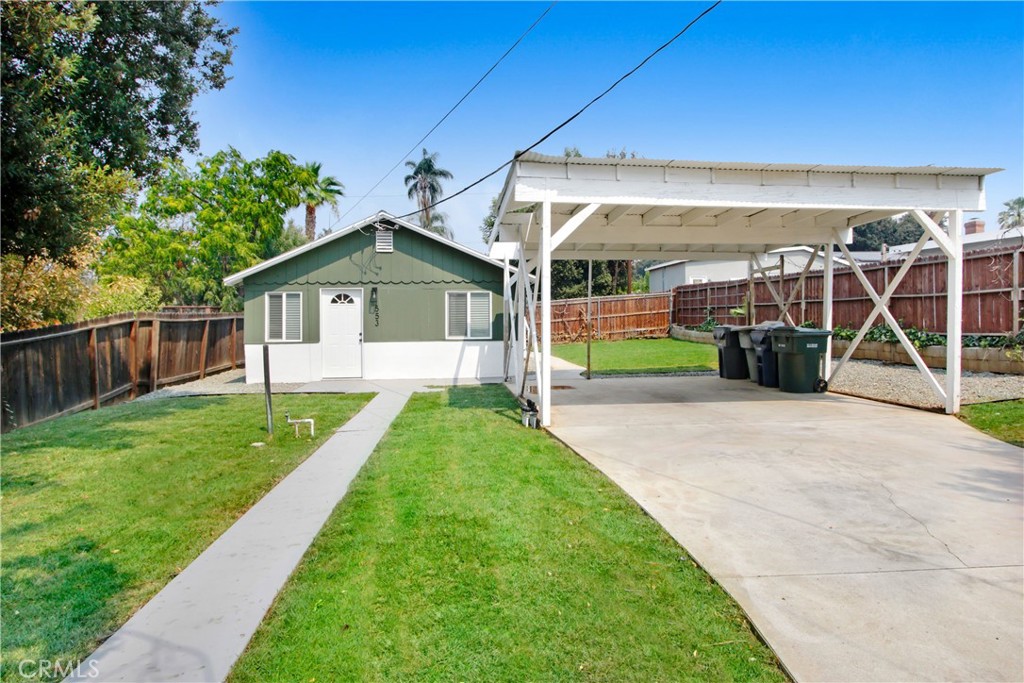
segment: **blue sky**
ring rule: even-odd
[[[1024,3],[727,2],[538,150],[558,154],[568,145],[595,156],[623,148],[649,158],[846,164],[983,166],[1008,169],[989,178],[987,221],[993,231],[1001,203],[1024,192]],[[383,208],[399,215],[415,208],[405,195],[403,166],[357,207],[352,206],[434,124],[541,13],[549,3],[228,2],[214,10],[227,24],[240,27],[230,81],[224,90],[202,95],[195,104],[204,155],[232,145],[251,158],[279,148],[303,161],[319,161],[346,185],[339,228]],[[445,188],[451,193],[491,170],[562,121],[678,31],[710,3],[562,2],[558,3],[521,44],[424,144],[455,177]],[[459,242],[482,249],[478,227],[505,176],[505,172],[443,206]],[[318,227],[334,224],[336,217],[321,209]]]

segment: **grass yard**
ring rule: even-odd
[[[1019,447],[1024,448],[1024,399],[995,402],[962,406],[960,418],[973,427],[1003,441]]]
[[[2,680],[19,681],[18,662],[24,659],[62,661],[84,658],[279,481],[372,397],[364,395],[283,395],[275,397],[275,440],[260,449],[250,443],[267,440],[263,395],[169,399],[136,402],[77,414],[3,435],[2,492],[2,613],[3,617]],[[316,420],[317,439],[297,438],[284,420],[284,411]]]
[[[592,343],[591,359],[594,375],[638,374],[649,374],[708,371],[718,370],[717,346],[668,338],[614,341],[596,341]],[[586,366],[586,343],[581,343],[553,345],[552,352],[555,356],[579,365]]]
[[[783,681],[773,655],[754,635],[739,608],[652,519],[608,479],[544,432],[522,428],[516,403],[502,386],[484,386],[415,395],[377,448],[291,578],[229,678],[233,683],[275,681],[504,680],[658,681],[699,680]]]

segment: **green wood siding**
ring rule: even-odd
[[[373,228],[366,228],[366,234],[358,230],[246,278],[244,282],[245,342],[265,343],[265,292],[302,291],[303,321],[302,343],[319,343],[320,288],[363,288],[363,331],[365,342],[428,341],[445,341],[445,300],[447,291],[488,291],[492,293],[492,339],[502,339],[502,269],[407,229],[395,230],[393,253],[376,254]],[[372,286],[378,288],[379,320],[370,303]]]

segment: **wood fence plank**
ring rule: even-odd
[[[89,329],[88,344],[88,349],[90,368],[91,382],[91,386],[93,398],[93,409],[98,409],[100,405],[99,378],[99,373],[96,344],[97,327]]]

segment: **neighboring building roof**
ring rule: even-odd
[[[229,286],[239,284],[247,277],[289,260],[294,257],[334,241],[366,226],[381,221],[387,221],[397,227],[407,229],[429,238],[445,246],[462,252],[498,268],[505,267],[502,263],[492,259],[481,253],[432,232],[426,230],[419,226],[396,217],[382,210],[370,216],[333,233],[325,235],[315,240],[224,278],[224,283]]]
[[[744,261],[748,259],[746,254],[733,258],[709,259],[688,259],[674,260],[650,266],[645,270],[648,272],[681,264],[690,262],[695,263],[726,261]],[[784,255],[791,252],[795,252],[816,253],[818,249],[806,246],[794,246],[792,247],[786,247],[767,252],[769,254]],[[834,255],[832,260],[839,265],[848,265],[848,263],[844,258]]]
[[[962,235],[962,243],[965,250],[990,248],[1004,246],[1015,246],[1020,247],[1024,242],[1024,235],[1019,231],[991,231]],[[915,242],[906,244],[896,245],[888,247],[888,255],[893,256],[901,256],[914,250]],[[929,240],[922,249],[924,251],[941,249],[933,240]]]

